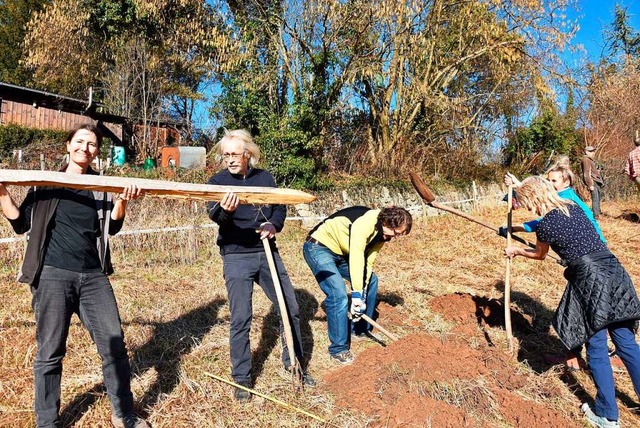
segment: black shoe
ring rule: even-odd
[[[244,389],[236,387],[234,391],[234,397],[236,401],[243,402],[247,402],[251,400],[252,396],[252,394]],[[247,388],[251,388],[253,386],[248,382],[235,382],[239,385],[243,386]]]
[[[308,372],[303,370],[301,375],[301,379],[303,386],[312,388],[317,386],[317,382],[316,381]],[[284,369],[289,376],[291,373],[291,367],[287,365]]]

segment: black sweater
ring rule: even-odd
[[[255,232],[265,222],[272,223],[278,233],[282,230],[286,216],[286,206],[281,204],[275,205],[239,205],[235,212],[227,212],[221,208],[219,202],[209,202],[208,207],[208,216],[219,225],[219,231],[217,243],[220,247],[221,254],[258,252],[264,250],[259,233]],[[207,184],[244,187],[254,186],[261,187],[277,187],[274,178],[269,172],[259,169],[249,169],[245,177],[232,174],[226,169],[216,174],[209,179]],[[275,238],[271,240],[273,247]]]

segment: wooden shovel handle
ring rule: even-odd
[[[513,352],[513,335],[510,309],[511,299],[511,285],[510,281],[511,263],[511,258],[506,259],[505,279],[504,302],[504,308],[505,328],[510,353]],[[512,194],[513,185],[508,185],[508,198],[507,205],[508,203],[507,222],[507,247],[511,246],[512,234],[511,235],[512,223],[512,212],[513,208],[512,201]]]
[[[455,208],[440,204],[434,201],[428,204],[433,207],[459,216],[480,225],[498,233],[499,229],[496,227],[478,218],[465,213]],[[519,236],[511,234],[512,239],[534,249],[537,248],[535,244],[522,238]],[[547,253],[547,257],[554,259],[558,263],[562,262],[560,258],[552,254]]]
[[[286,344],[291,366],[292,378],[295,379],[298,377],[299,363],[295,355],[294,346],[293,335],[286,304],[273,255],[268,238],[263,238],[262,241],[271,274],[276,295],[280,314],[284,330]]]
[[[384,328],[378,323],[365,314],[361,314],[360,317],[368,323],[377,329],[384,334],[390,339],[393,341],[397,341],[398,339],[399,338]]]

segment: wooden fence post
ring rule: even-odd
[[[478,195],[477,186],[475,181],[476,180],[472,181],[473,202],[473,207],[474,211],[477,211],[478,209]]]

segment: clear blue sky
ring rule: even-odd
[[[615,5],[619,4],[627,9],[628,14],[630,17],[630,24],[633,29],[640,32],[640,0],[579,0],[579,11],[572,11],[568,14],[571,18],[576,17],[580,26],[580,30],[571,42],[573,46],[582,45],[586,52],[587,58],[592,61],[597,62],[604,48],[604,31],[609,28],[613,21],[614,15]]]

